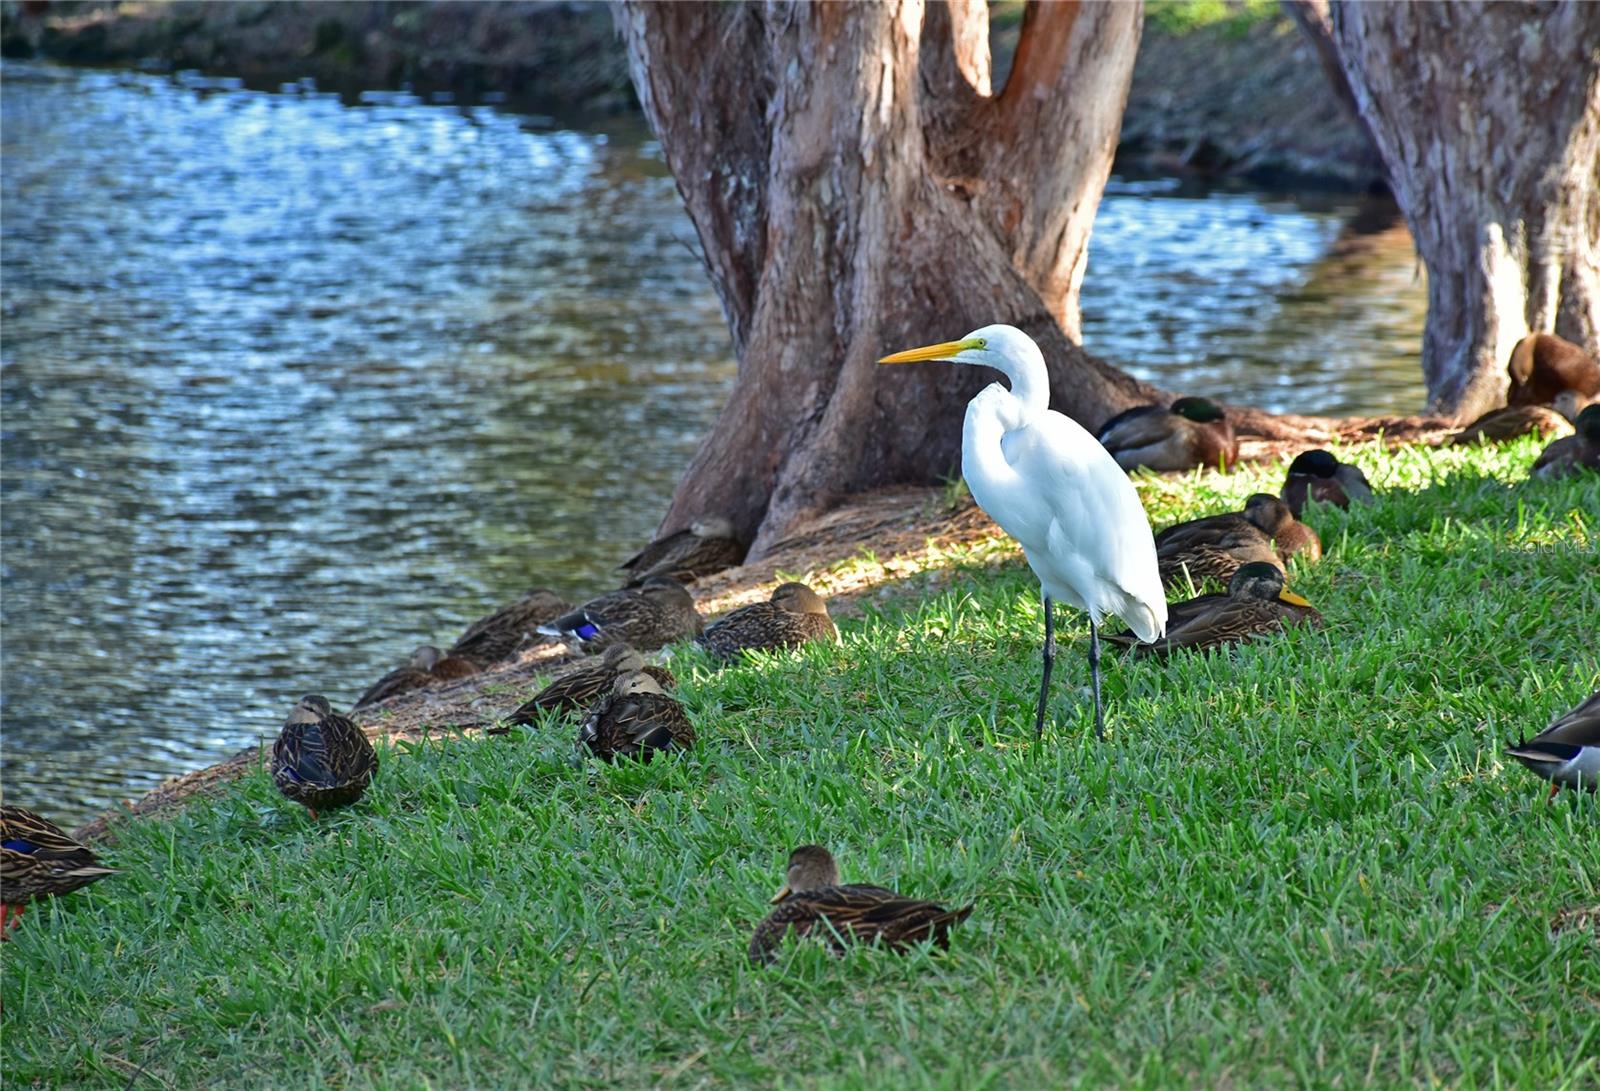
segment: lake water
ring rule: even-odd
[[[722,316],[695,254],[696,241],[656,147],[635,121],[577,131],[485,106],[432,105],[391,93],[348,104],[326,94],[247,91],[223,82],[6,63],[0,83],[0,489],[0,789],[67,824],[274,732],[297,695],[320,691],[343,703],[422,641],[447,642],[472,618],[535,585],[579,595],[611,585],[611,567],[645,539],[735,372]],[[1416,410],[1423,398],[1416,361],[1426,294],[1404,231],[1352,235],[1357,203],[1240,193],[1187,194],[1170,183],[1114,180],[1100,211],[1082,303],[1087,347],[1167,385],[1290,410],[1342,413]]]

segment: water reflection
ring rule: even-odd
[[[448,641],[470,618],[536,584],[576,593],[594,589],[648,532],[734,373],[723,323],[659,153],[640,131],[564,132],[484,108],[430,106],[389,94],[354,107],[314,94],[271,95],[152,77],[5,65],[3,86],[3,340],[0,344],[3,640],[3,786],[8,795],[68,822],[274,730],[295,695],[318,690],[343,703],[422,640]],[[1293,409],[1384,409],[1418,400],[1413,364],[1402,382],[1337,371],[1342,360],[1402,360],[1420,327],[1421,286],[1411,284],[1410,250],[1342,259],[1333,245],[1349,207],[1311,208],[1241,194],[1191,199],[1125,187],[1105,201],[1085,292],[1085,334],[1094,349],[1154,375],[1193,370],[1191,386],[1228,383],[1230,396]],[[1315,374],[1318,387],[1280,385],[1285,375]]]

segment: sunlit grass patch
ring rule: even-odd
[[[366,800],[315,824],[279,797],[262,771],[166,820],[129,822],[105,855],[122,873],[80,894],[32,909],[3,951],[3,1065],[9,1085],[297,1087],[755,1085],[854,1087],[1585,1085],[1600,1076],[1600,967],[1592,928],[1555,924],[1600,901],[1600,805],[1589,795],[1543,803],[1543,785],[1502,756],[1502,740],[1539,727],[1600,684],[1594,629],[1600,614],[1600,483],[1525,481],[1537,443],[1492,448],[1343,449],[1382,493],[1372,506],[1309,512],[1328,552],[1320,565],[1294,565],[1291,582],[1328,621],[1233,650],[1150,661],[1107,655],[1108,743],[1092,742],[1083,618],[1064,613],[1052,723],[1038,742],[1032,728],[1042,630],[1036,584],[1014,548],[998,538],[933,551],[900,574],[869,554],[841,560],[836,570],[893,581],[842,624],[842,643],[750,656],[722,670],[690,647],[672,658],[700,742],[677,760],[604,767],[577,752],[574,722],[553,717],[503,738],[391,745]],[[829,844],[849,881],[885,881],[911,893],[979,904],[945,954],[862,951],[837,961],[815,946],[790,946],[773,969],[752,970],[743,951],[791,847],[810,840]],[[1237,507],[1251,491],[1278,491],[1283,464],[1136,483],[1156,523]]]

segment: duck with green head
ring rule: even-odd
[[[1295,518],[1302,518],[1308,501],[1331,504],[1341,508],[1348,508],[1351,502],[1366,503],[1373,499],[1373,490],[1361,469],[1353,464],[1341,462],[1327,450],[1318,449],[1299,453],[1290,464],[1281,497]]]
[[[1575,423],[1575,434],[1553,441],[1541,454],[1532,467],[1532,476],[1544,479],[1554,479],[1585,472],[1600,472],[1600,404],[1585,407],[1577,416]]]
[[[1162,656],[1181,649],[1206,649],[1246,641],[1256,636],[1281,631],[1290,625],[1305,624],[1320,628],[1322,615],[1304,598],[1286,589],[1284,571],[1275,564],[1255,562],[1241,566],[1233,575],[1226,594],[1208,594],[1169,605],[1169,621],[1165,637],[1153,643],[1139,643],[1132,633],[1117,634],[1109,639],[1118,644],[1135,647],[1138,654]]]
[[[1189,396],[1178,398],[1168,407],[1149,405],[1126,410],[1114,417],[1101,427],[1096,438],[1126,472],[1142,467],[1160,471],[1185,471],[1196,467],[1227,468],[1237,462],[1239,447],[1237,438],[1222,406],[1206,398]]]
[[[798,937],[814,937],[828,943],[835,954],[843,954],[850,944],[879,944],[893,951],[903,951],[916,944],[930,941],[938,948],[948,948],[950,927],[971,915],[973,904],[952,910],[932,901],[906,897],[882,886],[841,883],[838,866],[827,849],[819,845],[802,845],[790,854],[784,886],[771,901],[776,907],[757,925],[748,950],[750,961],[757,966],[773,963],[782,942],[791,932]]]

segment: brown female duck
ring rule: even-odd
[[[698,520],[688,529],[654,541],[619,567],[629,573],[628,586],[636,586],[653,577],[662,576],[686,583],[739,564],[744,557],[745,549],[735,536],[731,522],[726,517],[714,516]]]
[[[448,655],[435,646],[425,644],[415,650],[406,665],[386,674],[370,687],[352,707],[352,711],[358,711],[389,698],[443,682],[461,679],[478,673],[478,666],[462,656]]]
[[[1231,579],[1226,595],[1210,594],[1170,605],[1165,638],[1150,644],[1139,644],[1131,633],[1115,634],[1107,639],[1123,646],[1134,646],[1141,655],[1164,655],[1181,648],[1206,649],[1249,640],[1254,636],[1279,631],[1292,624],[1322,625],[1321,616],[1306,599],[1285,589],[1283,569],[1272,564],[1256,562],[1241,566]]]
[[[346,717],[335,713],[325,696],[307,695],[297,702],[272,748],[271,776],[282,795],[305,806],[313,820],[319,810],[349,805],[359,800],[378,771],[377,753],[359,727]]]
[[[1578,414],[1575,424],[1577,434],[1552,441],[1532,466],[1532,476],[1549,480],[1587,471],[1600,473],[1600,404],[1588,406]]]
[[[1451,437],[1452,444],[1469,444],[1487,442],[1506,442],[1531,433],[1542,437],[1570,435],[1571,426],[1565,417],[1555,409],[1534,405],[1506,407],[1490,411]]]
[[[616,644],[607,648],[599,660],[578,668],[559,677],[514,711],[507,719],[512,724],[531,725],[537,722],[541,713],[551,711],[572,711],[589,707],[599,698],[613,689],[618,677],[642,672],[649,675],[664,689],[676,688],[676,678],[664,668],[647,665],[638,651],[626,644]]]
[[[879,944],[898,952],[929,939],[939,948],[947,948],[950,928],[970,915],[973,905],[951,910],[935,902],[905,897],[889,889],[873,885],[841,884],[838,868],[831,854],[820,845],[802,845],[790,854],[785,885],[772,900],[776,906],[756,928],[747,953],[755,966],[774,962],[778,948],[790,931],[801,938],[811,936],[824,940],[836,954],[843,954],[848,944]]]
[[[1227,468],[1237,461],[1239,447],[1237,437],[1222,408],[1211,400],[1200,397],[1181,397],[1167,407],[1152,405],[1133,408],[1117,415],[1100,428],[1097,438],[1123,469],[1129,471],[1141,466],[1160,471],[1180,471],[1202,466]]]
[[[37,899],[69,893],[114,873],[114,869],[102,866],[91,850],[36,813],[20,807],[0,805],[0,939],[4,938],[9,926],[22,916],[27,904]]]
[[[1303,517],[1305,505],[1312,500],[1346,509],[1351,502],[1366,503],[1373,499],[1373,491],[1363,472],[1355,465],[1341,462],[1328,451],[1319,449],[1300,453],[1290,464],[1281,497],[1296,519]]]
[[[549,590],[537,588],[521,599],[473,623],[449,649],[449,656],[464,658],[482,668],[510,657],[524,646],[539,640],[538,628],[571,609],[569,604]]]
[[[829,615],[825,602],[804,583],[790,582],[777,586],[767,602],[756,603],[737,609],[709,625],[695,641],[716,658],[727,661],[743,650],[773,649],[796,646],[815,640],[838,641],[838,632]]]
[[[1286,563],[1297,554],[1308,561],[1319,561],[1322,551],[1320,538],[1312,528],[1297,520],[1284,502],[1272,494],[1256,493],[1247,498],[1243,511],[1203,517],[1177,524],[1162,531],[1155,538],[1159,558],[1163,549],[1177,550],[1213,540],[1224,540],[1230,535],[1248,537],[1252,528],[1272,540],[1279,559]],[[1231,578],[1231,572],[1221,579]]]
[[[654,677],[643,672],[618,677],[611,693],[592,708],[580,728],[579,740],[601,759],[610,763],[620,757],[648,761],[658,752],[691,748],[695,740],[693,727],[682,705],[665,693]]]
[[[663,577],[652,577],[637,588],[627,588],[607,593],[537,629],[539,633],[578,644],[590,651],[598,651],[616,643],[627,643],[641,651],[651,651],[678,640],[697,635],[705,627],[690,594],[678,581]]]

